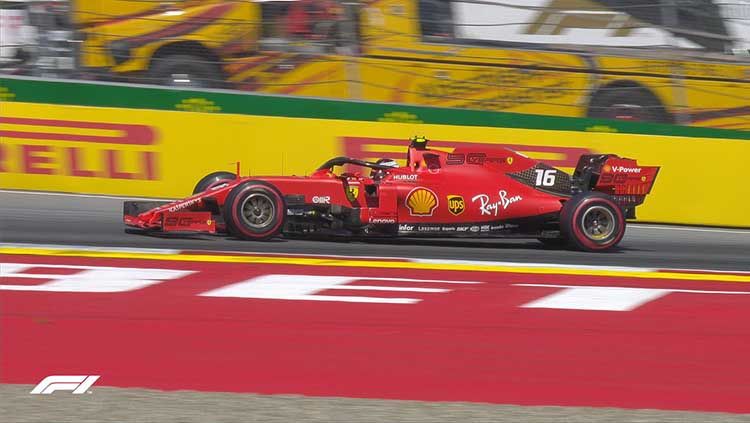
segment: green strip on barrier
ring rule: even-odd
[[[11,77],[0,77],[0,101],[13,101],[34,103],[143,109],[196,111],[229,114],[387,122],[402,122],[434,124],[591,132],[603,132],[701,138],[737,139],[750,140],[750,131],[746,131],[610,120],[533,115],[513,113],[361,102],[266,95],[252,93],[173,89],[164,87],[151,87],[98,83],[46,80]]]

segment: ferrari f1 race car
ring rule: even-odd
[[[128,201],[124,202],[124,224],[148,232],[199,232],[226,234],[249,240],[266,240],[282,235],[286,237],[486,237],[535,238],[546,244],[572,247],[588,251],[603,251],[616,246],[625,234],[626,219],[635,217],[635,209],[644,202],[654,183],[659,167],[638,165],[636,161],[611,154],[581,156],[572,175],[508,149],[457,148],[451,153],[429,149],[425,137],[413,137],[408,148],[405,167],[390,158],[372,162],[340,156],[325,162],[311,176],[240,177],[238,173],[212,172],[197,183],[192,196],[172,202]]]

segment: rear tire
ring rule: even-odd
[[[573,247],[585,251],[604,251],[615,247],[623,238],[626,226],[626,222],[621,208],[606,194],[594,192],[587,192],[575,196],[565,203],[561,212],[560,219],[561,232],[563,236]]]
[[[259,181],[249,181],[233,188],[228,195],[224,205],[224,214],[228,231],[233,235],[243,239],[260,241],[269,239],[279,235],[282,229],[286,215],[286,206],[282,196],[276,188],[269,184]]]
[[[229,181],[233,180],[237,177],[234,173],[223,171],[217,171],[209,174],[203,177],[195,186],[193,191],[193,195],[206,191],[207,189],[221,181]]]

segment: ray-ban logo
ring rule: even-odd
[[[37,385],[33,389],[29,394],[50,394],[56,391],[72,391],[73,394],[82,394],[88,392],[88,389],[101,377],[97,375],[91,375],[87,376],[83,375],[54,375],[46,377]]]

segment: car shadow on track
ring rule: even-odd
[[[591,253],[564,247],[545,245],[538,241],[530,239],[488,238],[481,239],[473,238],[466,238],[460,239],[452,238],[345,238],[318,237],[314,238],[284,238],[285,241],[312,241],[345,244],[349,243],[363,245],[385,245],[411,247],[452,248],[505,250],[519,250],[542,251],[587,254]],[[618,246],[598,254],[621,254],[631,251],[638,251],[640,250],[627,247]]]
[[[479,240],[475,239],[429,239],[407,238],[400,238],[395,240],[382,240],[378,239],[358,240],[358,242],[376,244],[388,244],[421,247],[470,248],[502,250],[520,250],[562,252],[592,254],[566,247],[545,245],[538,241],[527,239],[483,239]],[[623,247],[619,246],[597,254],[621,254],[631,250],[631,248]]]
[[[380,246],[415,247],[475,249],[494,250],[523,250],[543,252],[571,254],[593,254],[569,248],[547,245],[533,239],[471,238],[361,238],[322,236],[316,237],[283,237],[257,242],[263,244],[282,246],[286,243],[307,242],[313,243],[318,242],[329,244],[353,244],[363,246],[369,245]],[[161,233],[127,228],[124,232],[149,237],[163,239],[213,241],[224,241],[241,243],[245,245],[251,245],[255,242],[221,234],[213,235],[202,233]],[[624,254],[630,251],[644,251],[636,248],[619,246],[596,254]]]

